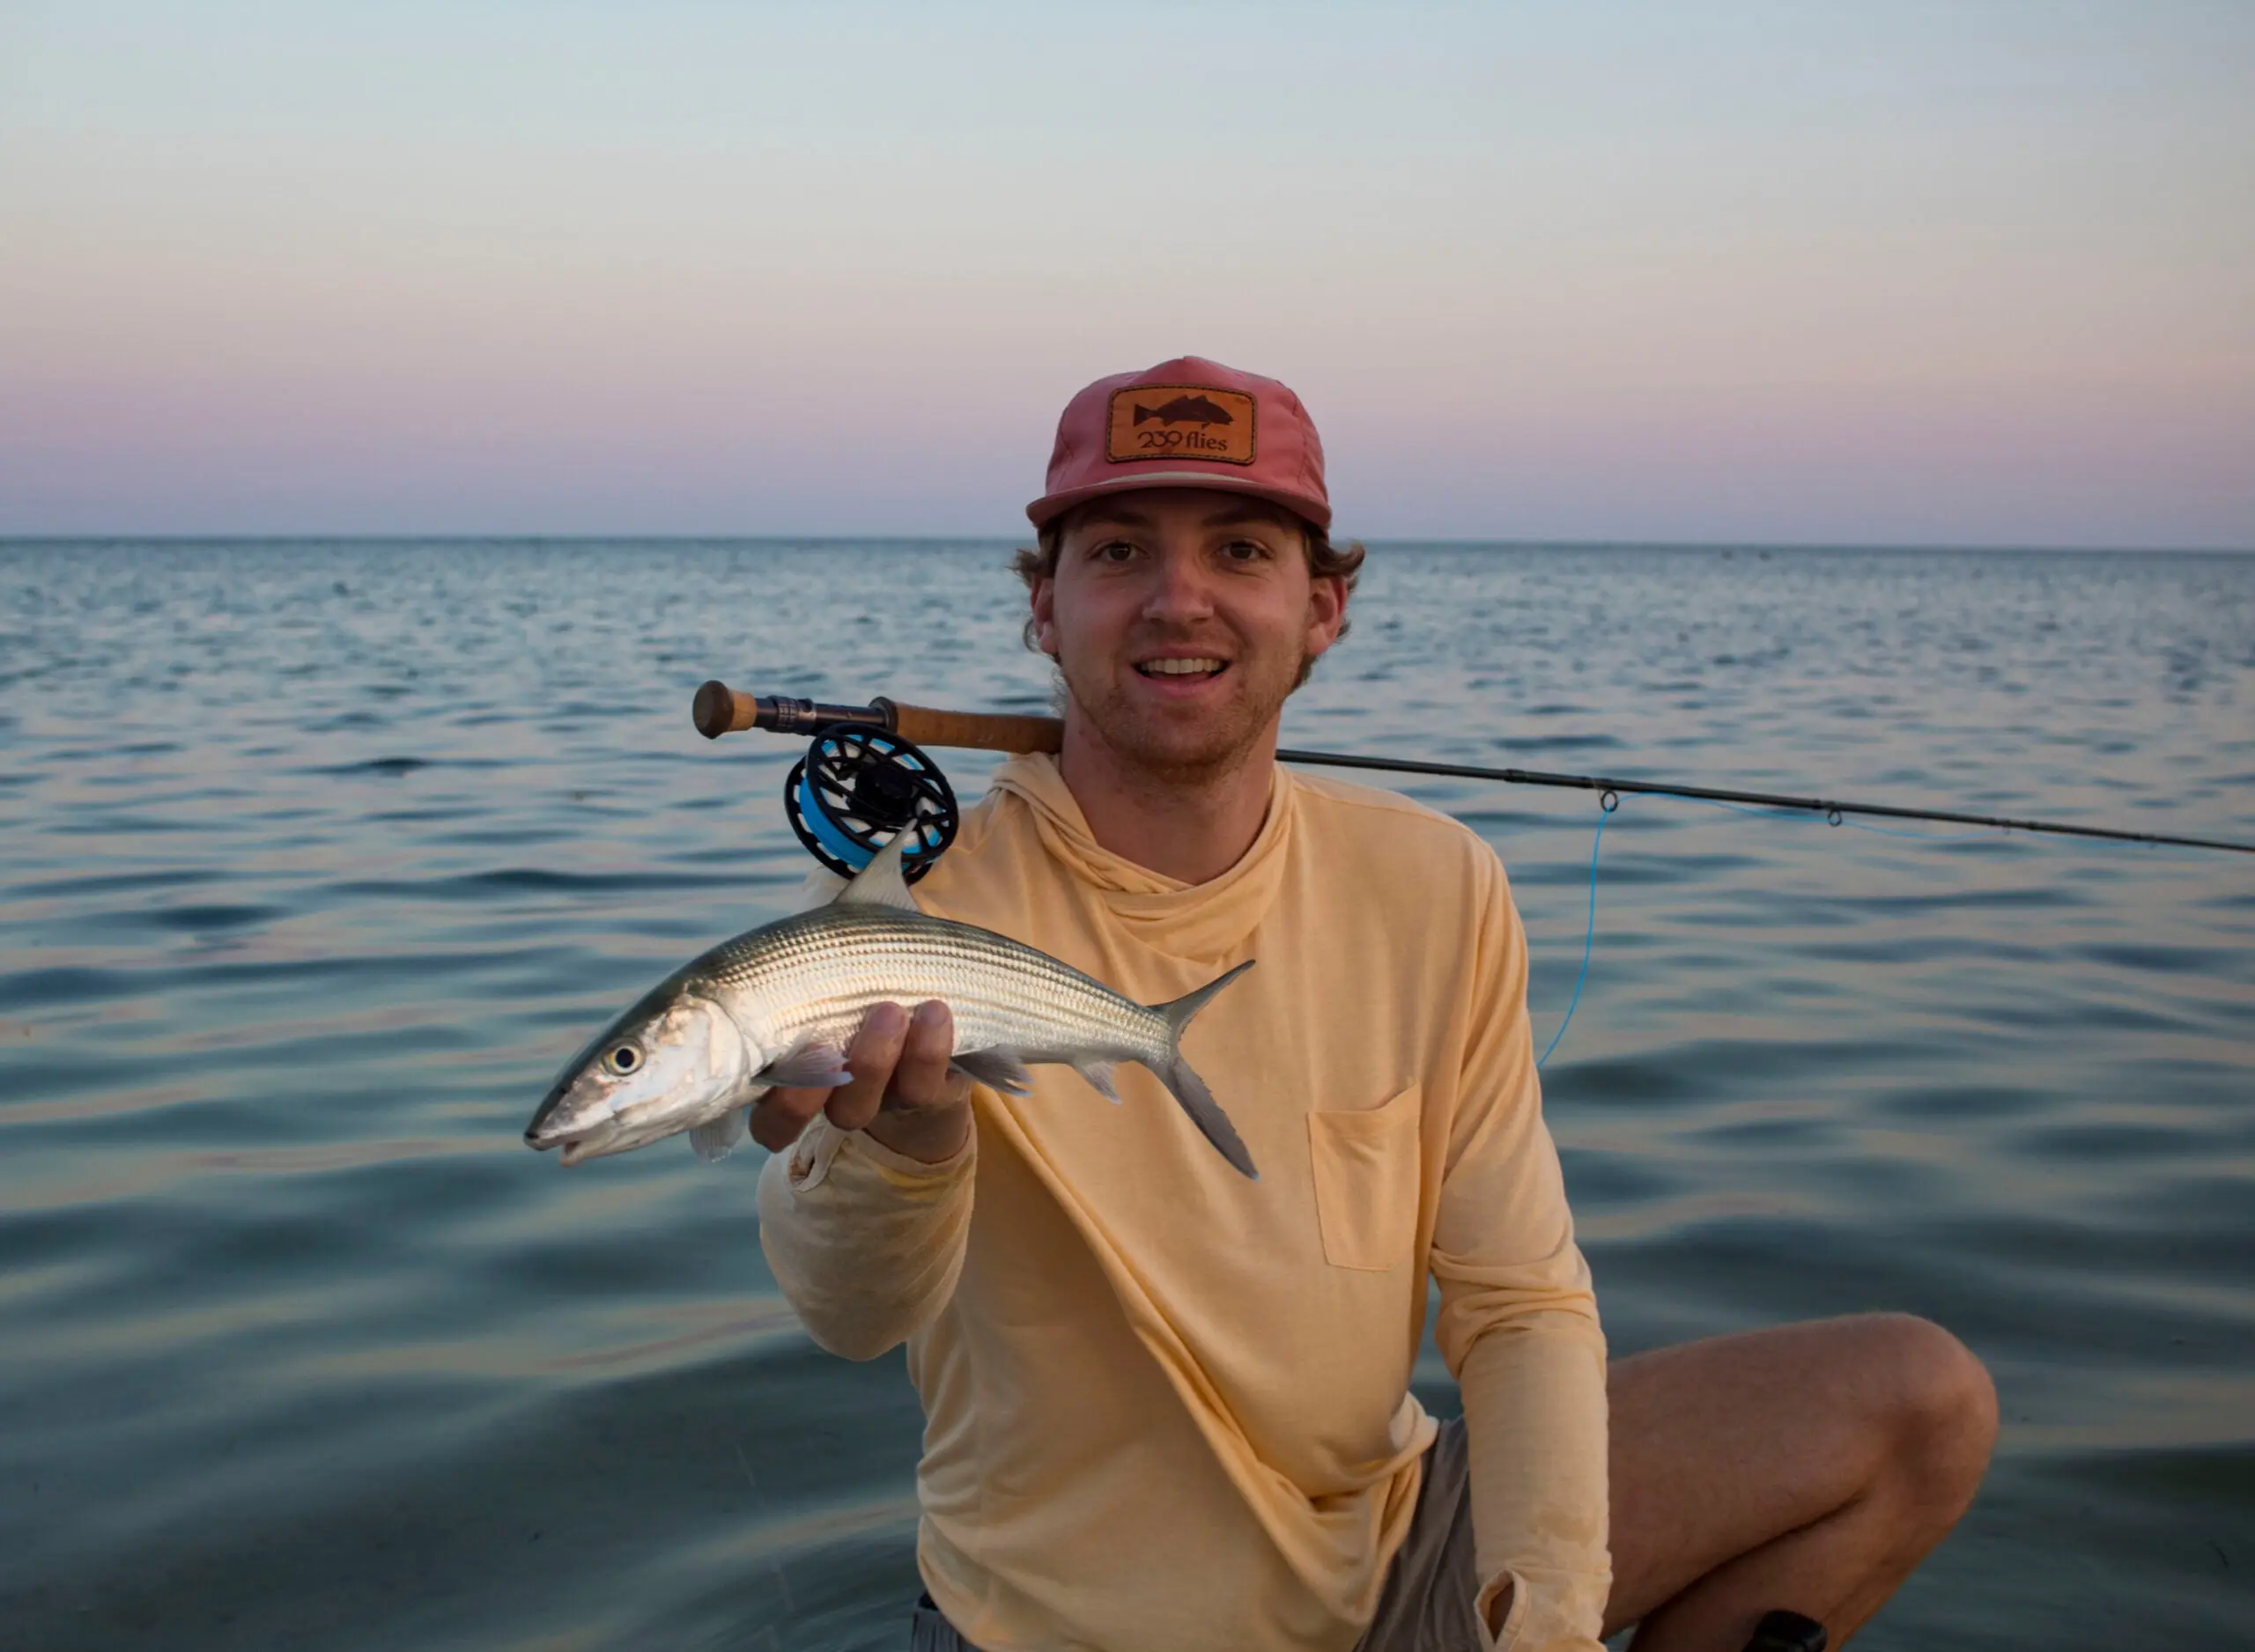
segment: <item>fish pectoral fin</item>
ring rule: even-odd
[[[896,832],[892,837],[836,896],[834,904],[883,904],[913,911],[920,911],[903,872],[903,856],[916,834],[913,827]]]
[[[950,1070],[963,1074],[1001,1093],[1022,1097],[1031,1094],[1031,1073],[1016,1051],[999,1047],[957,1053],[950,1061]]]
[[[706,1162],[714,1162],[727,1156],[748,1132],[748,1107],[734,1108],[720,1117],[694,1127],[688,1132],[690,1143],[699,1159]]]
[[[1115,1064],[1111,1060],[1091,1059],[1073,1063],[1075,1068],[1103,1098],[1117,1106],[1121,1102],[1114,1083]]]
[[[761,1069],[752,1079],[752,1084],[762,1088],[839,1088],[851,1082],[851,1074],[845,1069],[842,1050],[823,1043],[799,1045]]]

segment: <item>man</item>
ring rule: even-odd
[[[1574,1648],[1638,1622],[1638,1647],[1737,1652],[1772,1608],[1820,1619],[1838,1644],[1877,1608],[1969,1506],[1994,1437],[1994,1398],[1982,1368],[1948,1334],[1919,1320],[1874,1316],[1723,1338],[1626,1360],[1610,1370],[1533,1072],[1523,933],[1496,856],[1466,828],[1386,793],[1288,773],[1273,761],[1283,701],[1344,630],[1359,551],[1332,547],[1320,441],[1298,397],[1276,382],[1189,357],[1091,385],[1064,411],[1029,555],[1030,639],[1056,661],[1065,694],[1062,753],[1011,760],[919,893],[925,908],[1034,943],[1142,1002],[1169,1000],[1254,957],[1188,1034],[1186,1051],[1252,1150],[1258,1181],[1231,1169],[1141,1069],[1122,1069],[1116,1110],[1068,1069],[1046,1066],[1022,1101],[950,1080],[945,1005],[873,1010],[847,1057],[854,1081],[839,1091],[773,1091],[756,1110],[762,1240],[776,1277],[820,1344],[868,1359],[903,1341],[926,1412],[915,1645],[927,1648]],[[1463,1421],[1437,1424],[1407,1391],[1432,1281],[1440,1288],[1435,1338],[1462,1391]]]

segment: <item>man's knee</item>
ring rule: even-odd
[[[1987,1465],[1998,1431],[1998,1405],[1993,1383],[1983,1364],[1957,1338],[1933,1322],[1907,1314],[1873,1315],[1861,1327],[1884,1346],[1887,1379],[1882,1389],[1891,1460],[1922,1502],[1942,1506],[1952,1521],[1970,1503]]]

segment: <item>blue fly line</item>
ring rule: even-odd
[[[1608,817],[1619,808],[1620,797],[1608,789],[1601,796],[1599,820],[1594,832],[1590,860],[1584,948],[1577,979],[1563,1018],[1535,1066],[1541,1072],[1562,1041],[1578,1007],[1587,982],[1593,955],[1602,835]],[[1881,826],[1851,819],[1835,818],[1829,822],[1877,835],[1930,842],[1956,842],[1993,835],[1985,830],[1960,833],[1933,833]],[[1741,814],[1783,819],[1807,820],[1814,817],[1803,811],[1748,806],[1715,799],[1682,799]]]
[[[1598,887],[1598,867],[1604,828],[1608,816],[1620,806],[1617,795],[1608,790],[1600,800],[1601,813],[1593,837],[1590,863],[1585,944],[1578,974],[1566,1011],[1549,1045],[1535,1064],[1540,1072],[1565,1035],[1586,984],[1593,952]]]

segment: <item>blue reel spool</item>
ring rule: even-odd
[[[784,801],[792,829],[811,854],[833,874],[850,878],[869,864],[877,850],[902,830],[914,834],[904,854],[904,875],[912,884],[929,870],[956,836],[958,820],[957,800],[944,775],[930,757],[907,740],[879,729],[839,722],[819,731],[787,779]]]

